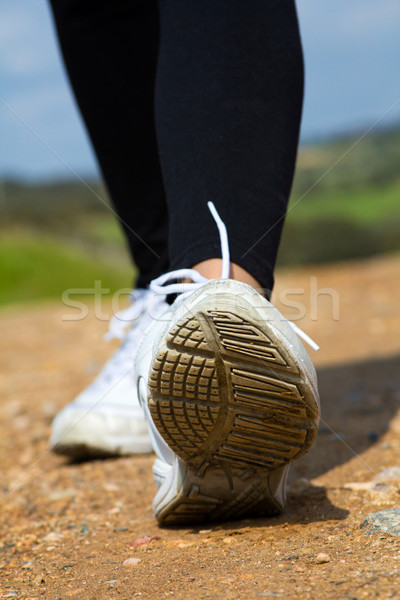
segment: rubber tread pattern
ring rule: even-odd
[[[168,332],[166,345],[161,346],[153,362],[149,379],[149,409],[156,428],[170,447],[191,469],[192,473],[183,484],[179,495],[159,518],[166,523],[182,523],[235,518],[249,514],[260,516],[275,514],[280,510],[267,487],[268,473],[298,458],[308,450],[315,438],[318,420],[317,408],[303,398],[309,392],[296,364],[254,323],[227,311],[208,310],[199,312],[187,319],[182,319]],[[213,487],[207,482],[213,478],[207,474],[216,471],[224,473],[225,481],[221,488]],[[198,485],[192,484],[197,477]]]

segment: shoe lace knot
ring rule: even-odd
[[[206,283],[211,281],[194,269],[177,269],[164,274],[152,281],[149,288],[156,294],[163,296],[164,300],[169,294],[179,294],[181,298],[186,296]],[[222,262],[221,273],[220,279],[225,279],[229,278],[230,268],[230,255],[227,230],[213,203],[209,201],[207,205],[216,224],[219,232]],[[319,350],[319,346],[293,322],[287,320],[288,323],[299,337],[308,344],[315,350]],[[193,282],[176,282],[180,279],[191,279]],[[166,285],[169,281],[174,282]]]

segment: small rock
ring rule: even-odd
[[[177,547],[182,549],[188,547],[192,546],[194,544],[191,542],[184,541],[177,544]]]
[[[116,492],[120,490],[119,486],[111,482],[107,482],[103,484],[103,488],[105,491],[112,492]]]
[[[62,537],[61,535],[56,533],[57,532],[51,532],[44,536],[43,541],[46,542],[58,542]]]
[[[387,534],[400,537],[400,508],[395,508],[391,509],[385,510],[369,514],[360,525],[360,529],[365,529],[364,533],[367,535],[383,534]]]
[[[328,554],[324,553],[320,553],[316,556],[315,561],[315,563],[318,564],[324,564],[330,562],[330,558]]]
[[[199,533],[200,534],[207,534],[212,532],[212,529],[202,529],[204,530],[200,530]]]
[[[41,575],[43,574],[39,575],[33,579],[33,585],[35,586],[39,586],[45,583],[45,581],[43,575]]]
[[[396,482],[400,482],[400,466],[393,466],[395,467],[390,467],[383,470],[378,475],[374,477],[373,481],[381,483]]]
[[[167,542],[167,546],[179,547],[183,548],[186,547],[186,544],[192,544],[189,542],[186,541],[188,540],[180,539],[177,539],[173,540],[169,540],[171,541]]]
[[[343,488],[346,489],[354,491],[365,490],[372,490],[370,489],[374,487],[375,483],[371,481],[369,482],[351,482],[344,484]]]
[[[378,440],[379,436],[377,432],[372,431],[368,433],[368,438],[370,442],[374,443]]]
[[[150,543],[154,540],[160,540],[160,536],[152,536],[147,535],[136,539],[129,543],[130,547],[134,548],[149,544]]]
[[[140,563],[141,561],[141,559],[139,558],[128,558],[130,559],[126,559],[123,563],[123,566],[134,566]]]
[[[77,495],[77,490],[75,489],[65,489],[61,490],[56,490],[49,494],[47,497],[50,501],[56,501],[63,500],[70,497],[76,497]]]

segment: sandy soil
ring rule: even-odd
[[[318,369],[323,412],[318,440],[309,454],[292,467],[288,506],[281,517],[175,529],[159,528],[152,515],[151,503],[154,490],[151,471],[152,455],[76,464],[48,452],[47,443],[53,414],[89,383],[114,348],[100,339],[108,324],[94,316],[92,306],[87,318],[81,321],[64,320],[75,313],[58,304],[7,309],[0,313],[1,348],[0,361],[1,426],[0,598],[101,600],[168,597],[197,599],[308,598],[400,598],[400,538],[389,535],[368,536],[358,527],[368,513],[399,506],[399,481],[377,486],[373,481],[383,469],[400,466],[400,256],[278,273],[275,300],[287,317],[299,315],[287,302],[303,304],[308,315],[296,322],[321,345],[320,353],[311,352]],[[332,296],[339,305],[339,314],[332,313]],[[331,288],[316,297],[315,288]],[[124,565],[130,557],[138,560]]]

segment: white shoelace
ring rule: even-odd
[[[142,336],[144,331],[149,324],[151,316],[148,310],[150,303],[152,306],[152,314],[156,315],[162,310],[164,303],[164,299],[160,296],[155,296],[150,290],[144,289],[133,290],[130,296],[131,304],[128,308],[120,311],[114,315],[110,321],[109,330],[104,337],[106,341],[117,339],[123,340],[122,344],[108,361],[103,369],[96,379],[97,383],[103,383],[108,384],[116,379],[118,379],[132,369],[133,363],[133,358],[136,347]],[[148,319],[144,316],[148,313]]]
[[[170,294],[180,294],[184,297],[206,283],[210,280],[203,276],[197,271],[193,269],[179,269],[164,274],[152,281],[149,288],[156,294],[163,296],[164,298]],[[230,256],[227,230],[214,205],[211,201],[207,205],[216,223],[219,233],[221,246],[222,266],[220,279],[225,279],[229,278],[230,266]],[[299,337],[308,344],[315,350],[319,350],[319,346],[306,334],[297,326],[292,322],[287,320],[288,323]],[[191,279],[193,283],[187,283],[181,282],[165,285],[168,281],[185,278]]]
[[[131,303],[129,307],[115,314],[110,321],[109,326],[109,331],[105,334],[104,339],[107,341],[114,339],[124,340],[126,333],[126,328],[132,325],[133,322],[137,320],[142,313],[148,300],[149,291],[144,289],[132,290],[130,297]]]

